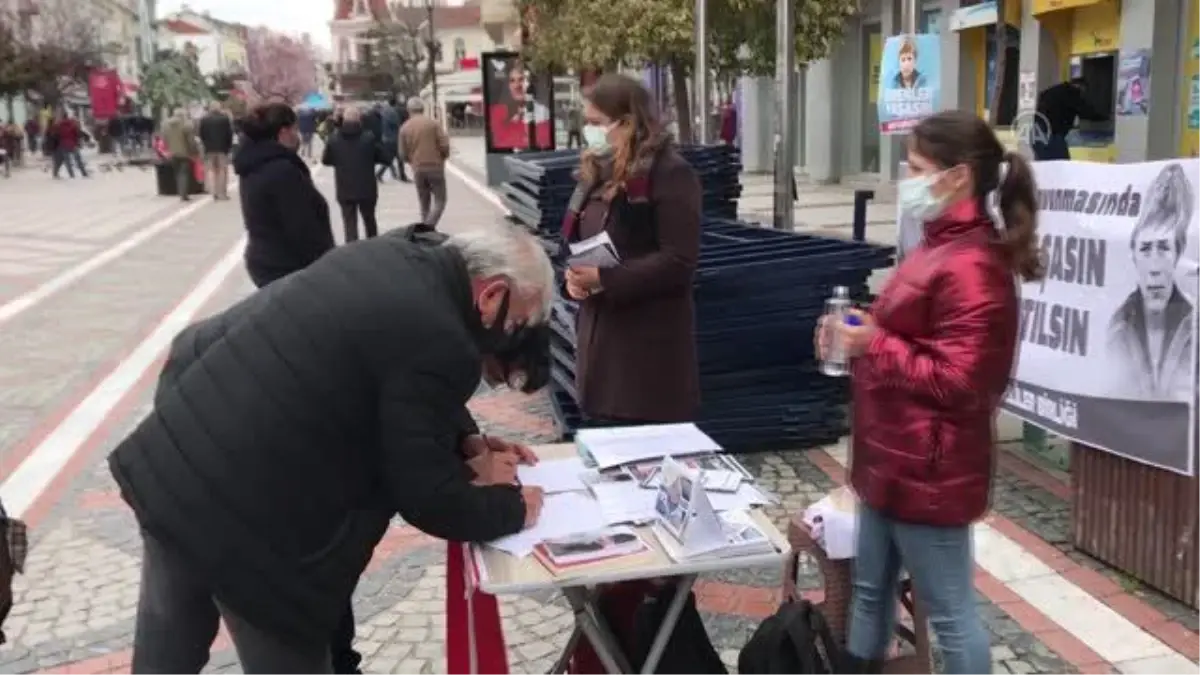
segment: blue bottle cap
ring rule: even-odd
[[[845,324],[851,326],[858,326],[862,325],[860,317],[852,314],[845,315],[844,322]]]

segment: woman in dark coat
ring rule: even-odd
[[[583,412],[591,418],[622,424],[692,421],[700,403],[692,289],[700,242],[702,190],[696,173],[680,155],[652,111],[650,94],[636,79],[613,74],[601,77],[588,95],[584,112],[588,149],[583,156],[580,179],[563,226],[563,236],[570,242],[608,232],[622,262],[609,268],[573,267],[566,272],[566,294],[581,303],[577,328],[577,387]],[[610,586],[602,603],[618,633],[630,629],[633,613],[651,587],[642,582]],[[572,672],[604,672],[585,639],[574,656]]]
[[[240,198],[248,239],[245,256],[248,272],[257,287],[261,287],[308,266],[334,247],[328,204],[314,184],[308,166],[297,154],[300,141],[296,113],[284,103],[271,103],[257,106],[242,122],[244,141],[232,163],[240,179]]]

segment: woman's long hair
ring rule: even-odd
[[[982,213],[987,213],[987,197],[994,191],[999,191],[999,207],[1005,223],[999,238],[1011,270],[1025,281],[1039,281],[1045,273],[1036,233],[1038,203],[1036,185],[1031,164],[1020,154],[1006,151],[989,125],[975,114],[963,111],[942,111],[922,120],[913,130],[910,137],[911,147],[943,169],[966,165],[974,178],[975,198]],[[1001,162],[1008,162],[1008,171],[1001,185],[1000,178]]]
[[[599,153],[585,152],[582,157],[580,174],[582,179],[593,184],[601,180],[607,180],[603,194],[604,198],[610,201],[624,189],[635,165],[639,160],[657,153],[665,141],[660,122],[654,110],[650,93],[638,80],[622,74],[606,74],[599,78],[585,97],[592,105],[616,125],[610,136],[612,155],[611,174],[606,178]]]

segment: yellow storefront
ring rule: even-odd
[[[1088,96],[1092,104],[1109,113],[1110,120],[1106,122],[1080,122],[1079,129],[1068,137],[1072,159],[1099,162],[1114,162],[1116,155],[1114,137],[1117,94],[1116,88],[1120,46],[1121,0],[1030,0],[1032,13],[1054,41],[1060,79],[1080,77],[1087,82]],[[1054,83],[1039,83],[1041,89]]]
[[[1200,157],[1200,10],[1200,0],[1188,0],[1187,17],[1187,26],[1183,47],[1184,60],[1183,69],[1183,85],[1179,96],[1180,142],[1179,153],[1181,157]]]

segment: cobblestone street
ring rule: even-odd
[[[235,258],[242,228],[238,202],[199,201],[187,206],[152,194],[152,173],[100,174],[89,182],[52,181],[38,172],[0,186],[0,359],[0,493],[31,526],[31,552],[5,629],[9,642],[0,648],[0,672],[129,672],[140,569],[140,538],[136,523],[116,491],[103,459],[148,409],[162,345],[157,342],[194,318],[225,307],[253,290]],[[991,637],[995,673],[1196,672],[1200,652],[1196,611],[1138,585],[1070,547],[1069,486],[1020,456],[1005,454],[999,463],[992,514],[976,528],[976,600]],[[397,521],[381,543],[355,594],[358,649],[365,655],[364,672],[444,673],[445,545]],[[730,667],[758,622],[776,609],[782,582],[779,569],[705,575],[695,589],[699,607],[722,658]],[[844,482],[845,449],[834,447],[745,455],[743,462],[780,501],[768,513],[781,528],[797,512]],[[501,598],[506,638],[513,672],[547,672],[571,632],[572,616],[561,597],[533,595]],[[469,405],[485,432],[537,444],[557,440],[546,398],[498,390],[479,393]],[[477,192],[474,179],[456,171],[448,175],[450,203],[441,227],[451,231],[500,221],[495,201]],[[386,230],[418,219],[413,187],[389,181],[381,187],[379,221]],[[237,672],[240,665],[224,633],[213,646],[209,672]],[[815,564],[804,562],[798,584],[812,600],[822,597]],[[332,174],[318,170],[317,183],[331,196]],[[13,476],[33,476],[37,481],[16,486]]]

